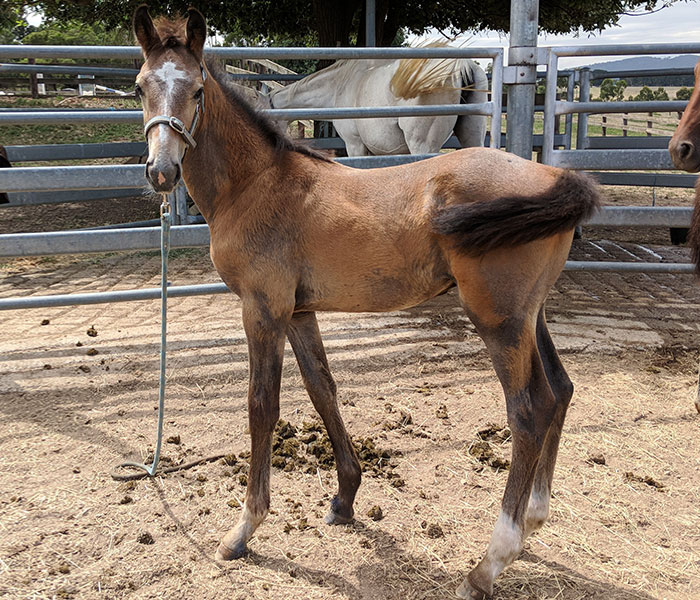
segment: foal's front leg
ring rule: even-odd
[[[279,417],[279,396],[286,328],[292,311],[272,307],[265,301],[258,301],[243,302],[243,322],[248,342],[250,375],[248,399],[249,425],[251,440],[251,455],[247,491],[242,513],[236,526],[226,534],[219,545],[216,554],[217,560],[230,560],[243,556],[247,550],[246,544],[268,513],[270,500],[269,484],[270,472],[271,437]]]

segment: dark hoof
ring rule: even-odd
[[[337,525],[351,523],[354,519],[354,512],[351,505],[349,511],[343,509],[340,501],[337,496],[334,496],[331,502],[330,510],[324,520],[327,525]]]
[[[343,516],[335,512],[331,509],[328,513],[324,519],[324,522],[329,525],[339,525],[346,524],[350,523],[354,521],[354,515],[349,517]]]
[[[234,548],[230,548],[221,542],[218,547],[215,556],[215,560],[220,561],[229,561],[241,558],[249,552],[245,543],[237,543]]]
[[[465,600],[484,600],[490,596],[490,594],[478,588],[473,584],[472,584],[467,577],[462,583],[455,592],[458,598]]]

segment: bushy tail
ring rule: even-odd
[[[695,266],[695,272],[698,277],[700,277],[700,180],[696,187],[696,192],[694,208],[691,220],[691,224],[689,230],[687,240],[691,250],[692,259]]]
[[[588,218],[600,207],[600,195],[596,184],[590,176],[570,171],[563,171],[551,188],[538,196],[509,196],[494,200],[471,202],[449,206],[438,211],[432,220],[434,231],[439,234],[451,237],[459,250],[468,255],[477,256],[498,248],[518,246],[562,232],[569,230]]]

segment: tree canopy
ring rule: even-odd
[[[273,44],[276,39],[284,39],[286,43],[307,44],[310,39],[322,46],[364,45],[364,20],[365,0],[238,0],[231,2],[216,0],[152,0],[149,4],[154,14],[184,13],[189,6],[197,7],[206,17],[211,28],[222,34],[243,40],[255,40]],[[482,0],[471,2],[460,0],[377,0],[377,45],[392,45],[401,29],[419,35],[434,28],[448,35],[487,29],[506,33],[509,28],[510,0]],[[621,15],[630,11],[653,10],[680,0],[540,0],[539,30],[550,33],[593,32],[617,25]],[[5,0],[0,8],[0,26],[5,25],[26,7],[41,11],[47,19],[65,21],[76,19],[89,23],[99,23],[107,27],[128,27],[134,9],[143,0],[74,0],[70,2],[54,0]]]

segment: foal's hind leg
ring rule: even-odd
[[[547,519],[549,512],[549,503],[551,495],[551,487],[561,434],[566,414],[573,392],[573,385],[562,364],[553,343],[546,324],[544,306],[538,315],[536,330],[537,345],[547,378],[556,400],[556,407],[554,416],[545,440],[541,455],[538,463],[527,512],[525,532],[526,536],[542,526]]]
[[[243,556],[247,550],[246,544],[268,513],[270,501],[269,479],[270,475],[271,437],[279,416],[279,397],[286,327],[289,317],[283,310],[258,302],[247,302],[243,300],[243,322],[248,342],[250,378],[248,396],[249,429],[251,437],[251,455],[247,489],[243,509],[237,525],[224,536],[216,552],[216,560],[230,560]]]
[[[457,591],[460,598],[479,599],[492,593],[493,583],[498,574],[515,559],[521,550],[525,538],[527,510],[535,473],[544,442],[555,415],[557,402],[551,389],[538,351],[535,328],[536,312],[512,315],[496,327],[481,325],[477,315],[469,313],[486,343],[505,393],[508,419],[513,439],[512,462],[501,507],[501,511],[484,558],[470,573]]]
[[[327,524],[340,524],[350,522],[353,518],[353,503],[361,478],[361,468],[339,412],[336,399],[336,386],[330,372],[314,312],[294,315],[288,328],[288,337],[298,362],[305,386],[314,405],[323,421],[331,441],[336,461],[339,487],[337,495],[332,499],[330,511],[325,519]]]

